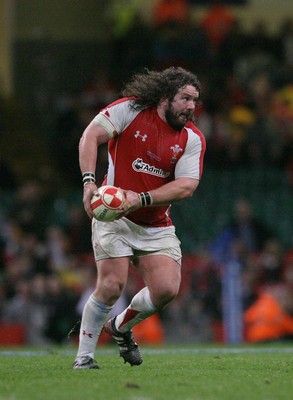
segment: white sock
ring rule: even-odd
[[[156,313],[157,311],[156,307],[153,304],[150,297],[150,293],[148,288],[144,287],[143,289],[134,296],[129,306],[122,313],[117,316],[115,321],[115,325],[118,331],[122,332],[126,332],[132,329],[132,327],[148,317]]]
[[[77,356],[77,358],[84,356],[88,356],[94,359],[94,354],[95,350],[103,325],[107,321],[109,313],[112,307],[103,304],[98,301],[91,295],[84,307],[82,315],[82,320],[80,329],[79,340],[79,346]]]

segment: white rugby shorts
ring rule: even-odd
[[[92,243],[94,255],[96,261],[109,258],[116,258],[128,256],[132,258],[150,255],[165,255],[170,257],[181,265],[181,260],[182,256],[180,242],[176,235],[174,226],[164,227],[143,227],[136,224],[124,217],[118,220],[111,222],[101,222],[93,218],[92,223]]]

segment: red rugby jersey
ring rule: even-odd
[[[110,135],[115,135],[108,142],[108,155],[109,163],[107,175],[103,183],[134,191],[138,193],[155,189],[177,178],[184,177],[200,179],[202,174],[204,156],[206,144],[204,136],[194,124],[189,121],[181,131],[175,130],[160,118],[155,108],[150,108],[140,111],[132,110],[129,106],[132,99],[124,98],[111,104],[100,112],[94,120],[99,125],[99,119],[104,118]],[[151,206],[142,208],[128,215],[127,218],[140,225],[145,226],[159,227],[173,225],[169,214],[170,206]]]

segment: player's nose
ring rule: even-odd
[[[193,100],[189,100],[187,104],[187,109],[190,110],[194,110],[195,108],[195,102]]]

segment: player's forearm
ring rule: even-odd
[[[169,205],[173,203],[184,199],[185,198],[191,197],[194,191],[198,185],[199,181],[195,179],[185,178],[181,178],[164,185],[159,188],[153,190],[140,193],[134,192],[130,190],[125,190],[124,193],[126,197],[126,200],[123,205],[119,218],[126,216],[132,212],[142,207],[150,206],[154,206]]]
[[[96,169],[97,157],[97,146],[96,142],[89,142],[91,141],[83,142],[81,140],[79,147],[79,162],[81,173],[90,172],[95,173]]]
[[[108,140],[108,135],[106,131],[95,124],[91,123],[85,130],[80,140],[79,145],[79,162],[80,168],[82,173],[87,172],[95,172],[96,168],[97,160],[98,147],[100,145]]]
[[[79,161],[80,169],[82,173],[87,172],[95,172],[96,168],[97,156],[97,140],[96,136],[92,134],[88,128],[87,128],[83,134],[80,140],[79,145]]]
[[[179,178],[154,190],[149,191],[152,198],[153,205],[167,205],[184,199],[192,196],[199,183],[199,181],[195,179],[185,178]]]

